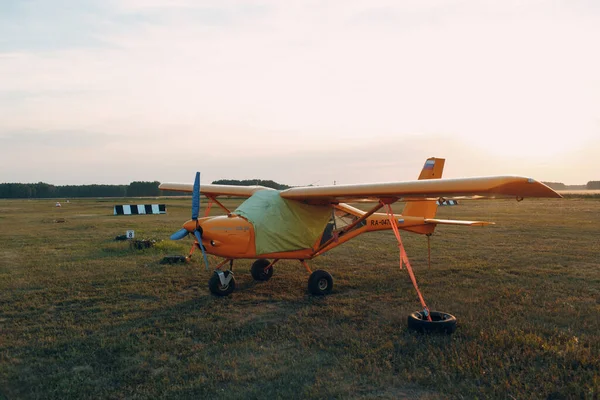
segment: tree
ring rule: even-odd
[[[2,183],[0,186],[0,197],[5,198],[30,198],[34,196],[35,190],[31,184],[11,183]]]
[[[35,189],[35,197],[38,198],[51,198],[56,196],[56,186],[41,182],[38,182],[38,183],[34,185]]]
[[[130,183],[127,189],[127,197],[137,197],[156,196],[160,196],[160,191],[158,187],[161,183],[157,181],[149,182],[139,181],[135,181]]]
[[[586,186],[587,190],[600,190],[600,181],[589,181]]]
[[[543,183],[551,188],[555,190],[565,190],[567,189],[565,184],[564,183],[556,182],[541,182]]]

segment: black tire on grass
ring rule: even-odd
[[[408,316],[408,329],[424,333],[430,332],[433,333],[440,333],[451,334],[456,330],[457,320],[453,315],[444,312],[430,311],[432,321],[428,321],[423,312],[414,312]]]
[[[315,270],[310,276],[308,282],[308,289],[311,294],[316,295],[326,295],[332,292],[333,284],[333,279],[331,275],[327,271],[321,270]]]
[[[160,262],[160,264],[173,264],[184,263],[188,262],[188,260],[185,256],[181,256],[177,255],[179,256],[165,256]]]

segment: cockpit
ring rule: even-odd
[[[333,208],[331,217],[325,228],[324,232],[321,239],[320,245],[322,245],[332,238],[334,234],[339,232],[359,219],[359,216],[350,213],[342,209],[337,208]],[[367,221],[363,221],[354,227],[353,226],[352,230],[357,229],[365,225]]]

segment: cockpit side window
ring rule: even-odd
[[[357,216],[335,208],[332,212],[332,216],[327,225],[322,236],[321,245],[323,244],[333,237],[334,232],[338,232],[347,226],[355,222],[359,217]],[[351,229],[357,229],[365,225],[367,221],[363,221]]]
[[[351,224],[356,221],[359,217],[353,215],[341,210],[335,209],[333,211],[333,219],[336,231],[337,230],[341,229]]]

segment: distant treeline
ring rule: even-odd
[[[88,185],[71,185],[57,186],[41,182],[28,184],[18,183],[0,183],[0,198],[66,198],[89,197],[139,197],[167,195],[158,189],[159,181],[149,182],[136,181],[132,182],[128,185],[100,185],[96,184]]]
[[[591,181],[589,182],[588,182],[586,186],[587,186],[587,190],[600,190],[600,181]]]
[[[600,190],[600,181],[590,181],[585,185],[565,185],[564,183],[556,182],[542,182],[545,184],[555,190]]]
[[[280,184],[271,180],[262,180],[258,179],[246,180],[229,180],[224,179],[220,180],[212,181],[212,184],[235,185],[238,186],[252,186],[257,185],[271,188],[281,190],[290,189],[288,188],[292,187],[284,184]]]
[[[37,183],[0,183],[0,198],[67,198],[90,197],[146,197],[190,195],[190,193],[159,190],[160,182],[156,181],[151,182],[141,181],[136,181],[126,185],[100,185],[96,184],[88,185],[71,185],[57,186],[41,182]],[[280,184],[271,180],[264,180],[255,179],[251,180],[220,180],[212,182],[214,184],[222,184],[244,186],[259,185],[272,188],[279,190],[290,188],[290,186]]]

